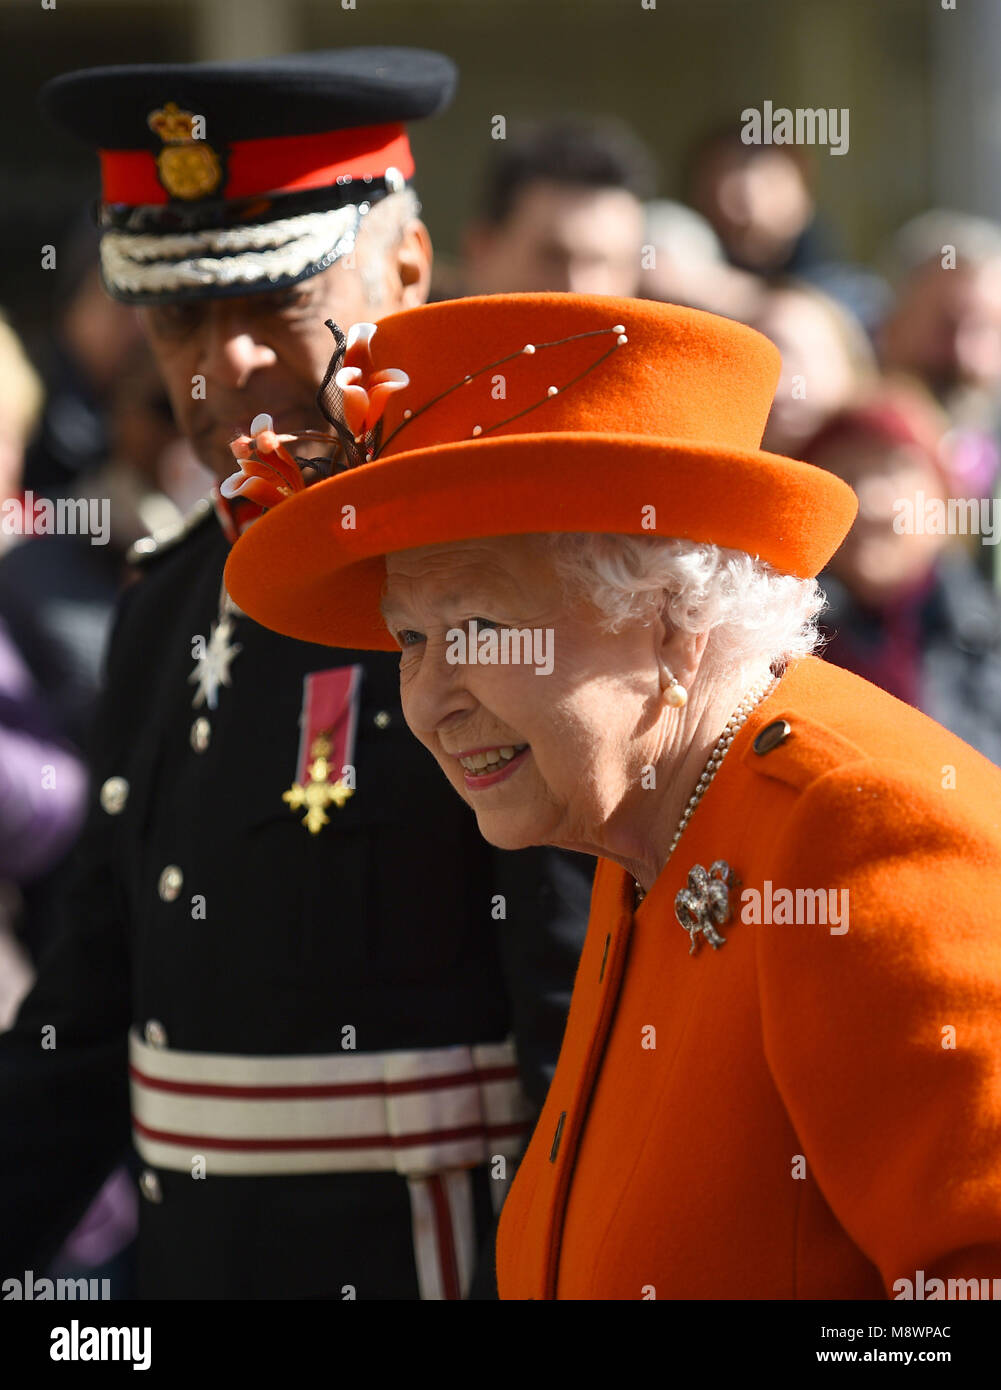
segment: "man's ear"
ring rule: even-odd
[[[433,250],[429,233],[423,222],[418,219],[412,219],[406,225],[398,242],[391,255],[392,272],[398,283],[398,306],[401,310],[417,307],[426,303],[430,291]]]

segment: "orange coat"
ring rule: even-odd
[[[502,1213],[497,1255],[500,1296],[507,1299],[841,1299],[898,1297],[897,1280],[1001,1278],[1001,772],[932,721],[851,674],[812,658],[796,663],[741,730],[655,887],[634,913],[632,880],[618,865],[601,860],[563,1048],[543,1113]],[[722,948],[702,940],[694,956],[673,907],[691,866],[725,858],[741,880]],[[782,922],[776,894],[784,889],[836,889],[835,912],[822,925],[818,895],[811,896],[814,925]],[[769,752],[755,752],[755,736],[778,719],[789,723],[789,734]],[[770,883],[773,922],[753,923],[755,889],[764,912]],[[848,931],[833,924],[848,889]]]

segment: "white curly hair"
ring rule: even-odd
[[[816,580],[787,575],[743,551],[674,538],[612,534],[558,533],[546,537],[557,574],[568,596],[587,599],[601,613],[603,630],[614,633],[633,623],[648,624],[661,612],[675,627],[690,633],[709,632],[701,668],[707,679],[725,673],[729,676],[773,668],[813,652],[821,640],[817,621],[826,599]]]

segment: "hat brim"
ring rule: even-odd
[[[229,594],[247,615],[269,629],[300,640],[350,649],[397,650],[379,609],[386,576],[385,555],[421,546],[496,536],[553,532],[607,532],[709,541],[751,553],[780,571],[801,577],[816,576],[845,538],[857,511],[857,497],[842,480],[813,466],[763,451],[743,451],[634,434],[554,433],[457,442],[382,458],[317,484],[289,498],[257,520],[239,540],[226,565],[225,580]]]

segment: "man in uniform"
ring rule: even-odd
[[[140,543],[141,580],[125,591],[92,749],[94,797],[67,928],[48,957],[12,1031],[0,1041],[0,1275],[42,1268],[129,1142],[141,1158],[140,1295],[154,1298],[457,1298],[467,1293],[502,1191],[554,1068],[587,910],[591,861],[546,850],[504,855],[481,841],[473,818],[406,733],[398,700],[397,662],[388,655],[330,650],[281,638],[252,623],[230,602],[221,578],[229,545],[260,509],[216,494],[173,537]],[[220,479],[234,472],[228,442],[264,412],[287,434],[324,424],[313,399],[334,344],[324,320],[348,326],[424,301],[431,250],[409,183],[413,166],[403,122],[433,114],[449,100],[455,76],[450,62],[426,51],[377,49],[307,54],[254,63],[97,69],[59,77],[44,90],[47,111],[101,151],[103,277],[111,294],[139,308],[180,424]]]

